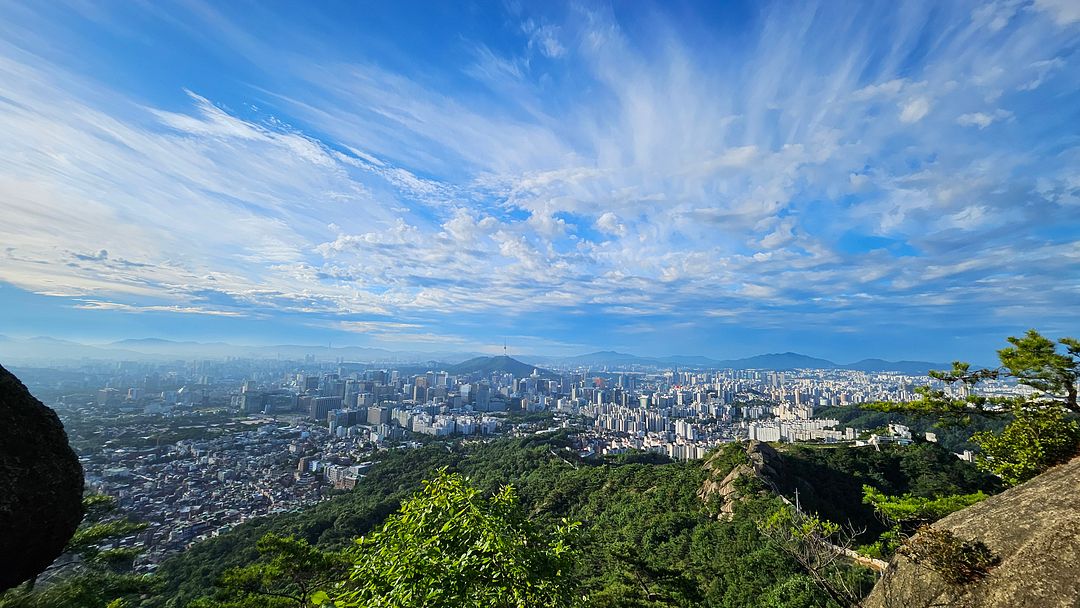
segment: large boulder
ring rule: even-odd
[[[947,583],[937,568],[915,563],[903,555],[896,558],[865,602],[867,608],[921,608],[933,606],[952,606],[968,608],[1008,607],[1013,608],[1075,608],[1080,606],[1080,488],[1080,458],[1076,458],[1025,483],[951,515],[934,524],[932,529],[952,533],[959,541],[980,541],[1000,558],[1000,563],[981,578],[965,583]]]
[[[0,366],[0,590],[8,589],[40,573],[60,555],[82,519],[83,470],[56,413],[32,396],[24,385],[6,369]]]

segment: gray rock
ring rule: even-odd
[[[1080,458],[1076,458],[1014,488],[950,515],[934,524],[934,529],[950,531],[962,540],[980,540],[1001,558],[1000,564],[981,580],[968,585],[947,585],[937,573],[902,556],[895,558],[864,604],[867,608],[928,608],[932,606],[952,606],[968,608],[1008,607],[1013,608],[1080,608]]]
[[[76,455],[69,445],[66,433],[55,412],[38,401],[14,375],[0,366],[0,591],[10,588],[39,574],[60,555],[82,519],[83,471]]]
[[[698,493],[699,498],[706,502],[715,501],[719,502],[720,518],[727,519],[733,516],[736,506],[742,497],[740,480],[756,481],[768,491],[775,491],[776,483],[783,471],[783,461],[775,449],[769,444],[751,440],[746,447],[747,462],[739,464],[726,472],[717,469],[717,464],[720,454],[715,455],[703,465],[709,473]]]

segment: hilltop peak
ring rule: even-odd
[[[534,365],[523,362],[506,355],[498,355],[496,356],[484,356],[476,357],[450,367],[447,371],[456,374],[463,374],[476,373],[487,374],[499,372],[512,374],[517,377],[530,376],[535,369],[542,376],[549,377],[553,376],[552,372]]]

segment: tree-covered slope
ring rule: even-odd
[[[888,495],[912,494],[917,497],[928,498],[981,491],[993,493],[1001,490],[1000,480],[959,459],[935,443],[918,442],[905,448],[886,449],[881,451],[870,448],[788,446],[782,453],[783,471],[777,482],[778,490],[790,498],[794,498],[797,490],[800,502],[805,509],[818,513],[839,524],[850,524],[857,530],[863,531],[860,540],[866,540],[884,531],[888,527],[875,517],[873,508],[863,502],[863,486],[868,485]]]
[[[789,557],[759,532],[753,514],[769,508],[770,498],[748,499],[732,520],[718,520],[715,509],[696,496],[707,475],[700,463],[642,463],[631,455],[605,461],[581,461],[568,449],[564,436],[543,438],[504,439],[484,444],[434,444],[414,450],[388,452],[355,490],[303,511],[251,522],[199,545],[163,564],[160,571],[166,591],[151,604],[180,607],[211,590],[225,569],[255,561],[257,540],[268,532],[293,535],[326,549],[346,548],[360,535],[370,532],[441,467],[468,476],[475,486],[489,492],[505,484],[513,484],[530,516],[541,524],[553,524],[563,518],[582,522],[581,567],[575,578],[594,606],[825,606],[831,603]],[[798,488],[806,506],[834,520],[873,525],[872,508],[861,503],[861,484],[868,483],[890,493],[989,490],[991,481],[938,447],[926,443],[906,450],[878,451],[851,448],[821,449],[790,448],[783,454],[784,468],[777,487],[786,494]]]

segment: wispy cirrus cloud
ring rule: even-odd
[[[106,310],[138,313],[147,312],[158,312],[233,317],[244,316],[239,312],[192,306],[170,305],[136,305],[114,302],[84,299],[75,304],[74,308],[85,310]]]
[[[325,24],[286,25],[277,15],[254,11],[266,27],[252,29],[227,8],[201,5],[169,15],[166,25],[196,50],[245,58],[225,101],[181,75],[169,80],[173,94],[154,100],[78,68],[78,62],[9,24],[58,29],[53,39],[72,39],[70,52],[105,44],[98,29],[122,31],[130,13],[54,24],[30,8],[7,8],[9,27],[0,31],[0,189],[4,206],[2,279],[25,290],[71,296],[79,307],[240,316],[307,315],[386,343],[416,335],[488,338],[530,325],[535,335],[564,344],[626,345],[622,324],[648,322],[708,347],[709,339],[787,327],[909,333],[915,327],[1022,327],[1040,319],[1067,328],[1062,303],[1080,304],[1076,273],[1080,188],[1076,180],[1075,55],[1076,20],[1061,3],[1039,1],[937,4],[758,6],[742,15],[739,36],[726,36],[661,12],[615,14],[600,5],[509,13],[478,35],[463,22],[458,62],[394,61],[373,51],[394,42],[374,35],[368,49],[320,44]]]

